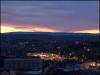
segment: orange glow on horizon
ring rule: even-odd
[[[25,26],[27,27],[23,26],[25,27],[17,27],[10,25],[1,25],[0,30],[1,28],[1,32],[0,33],[4,33],[13,32],[57,32],[57,30],[49,28],[43,27],[31,27]]]
[[[1,24],[1,28],[0,26],[1,32],[0,33],[4,33],[13,32],[61,32],[55,29],[44,27],[40,27],[32,26],[28,27],[30,26],[20,26],[18,27],[13,25],[5,24]],[[99,33],[99,29],[92,29],[90,30],[83,30],[77,31],[73,31],[73,33],[89,33],[98,34]]]
[[[96,34],[100,33],[99,29],[92,29],[90,30],[85,30],[79,31],[75,31],[75,33],[89,33]]]
[[[5,33],[12,32],[17,32],[19,31],[24,32],[29,30],[27,30],[17,29],[13,27],[3,26],[1,26],[1,33]]]

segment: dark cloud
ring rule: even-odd
[[[94,29],[98,28],[99,24],[99,3],[96,1],[2,1],[1,4],[1,20],[2,24],[9,24],[20,25],[24,25],[22,26],[27,25],[25,26],[29,25],[32,26],[30,25],[44,27],[49,27],[58,29],[64,31],[80,29]]]

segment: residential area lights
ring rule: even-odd
[[[31,56],[34,57],[32,56],[38,57],[42,60],[46,60],[55,61],[62,61],[66,60],[73,61],[79,61],[83,62],[84,67],[87,69],[96,69],[100,67],[100,63],[96,63],[95,61],[91,61],[87,62],[87,60],[85,63],[85,59],[87,58],[83,58],[75,56],[67,55],[69,56],[64,56],[59,54],[49,53],[27,53],[27,56]]]
[[[82,61],[86,59],[84,58],[79,58],[76,56],[64,56],[59,54],[49,53],[27,53],[27,57],[28,56],[40,57],[40,59],[45,60],[58,61],[71,60],[76,60],[74,61],[81,60]]]
[[[60,54],[47,53],[27,53],[27,56],[31,56],[40,57],[40,59],[45,60],[58,61],[63,61],[65,59],[64,56],[58,55]]]

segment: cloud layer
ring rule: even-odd
[[[82,30],[97,29],[98,29],[99,25],[99,3],[96,1],[2,1],[1,4],[1,20],[2,26],[4,25],[9,26],[13,25],[13,27],[20,27],[24,28],[24,26],[27,27],[33,27],[32,31],[34,28],[39,31],[43,30],[43,31],[47,29],[47,30],[52,31],[57,31],[70,32]]]

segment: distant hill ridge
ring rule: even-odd
[[[1,36],[1,40],[34,40],[32,39],[41,40],[88,40],[86,39],[91,40],[89,39],[94,40],[96,40],[94,39],[98,40],[99,36],[98,34],[94,34],[82,33],[72,33],[58,32],[13,32],[9,33],[4,33],[0,35]]]
[[[85,35],[99,35],[97,34],[85,33],[73,33],[61,32],[10,32],[8,33],[0,33],[3,34],[49,34],[49,35],[53,34],[62,35],[66,35],[71,34],[72,36],[72,34]]]

